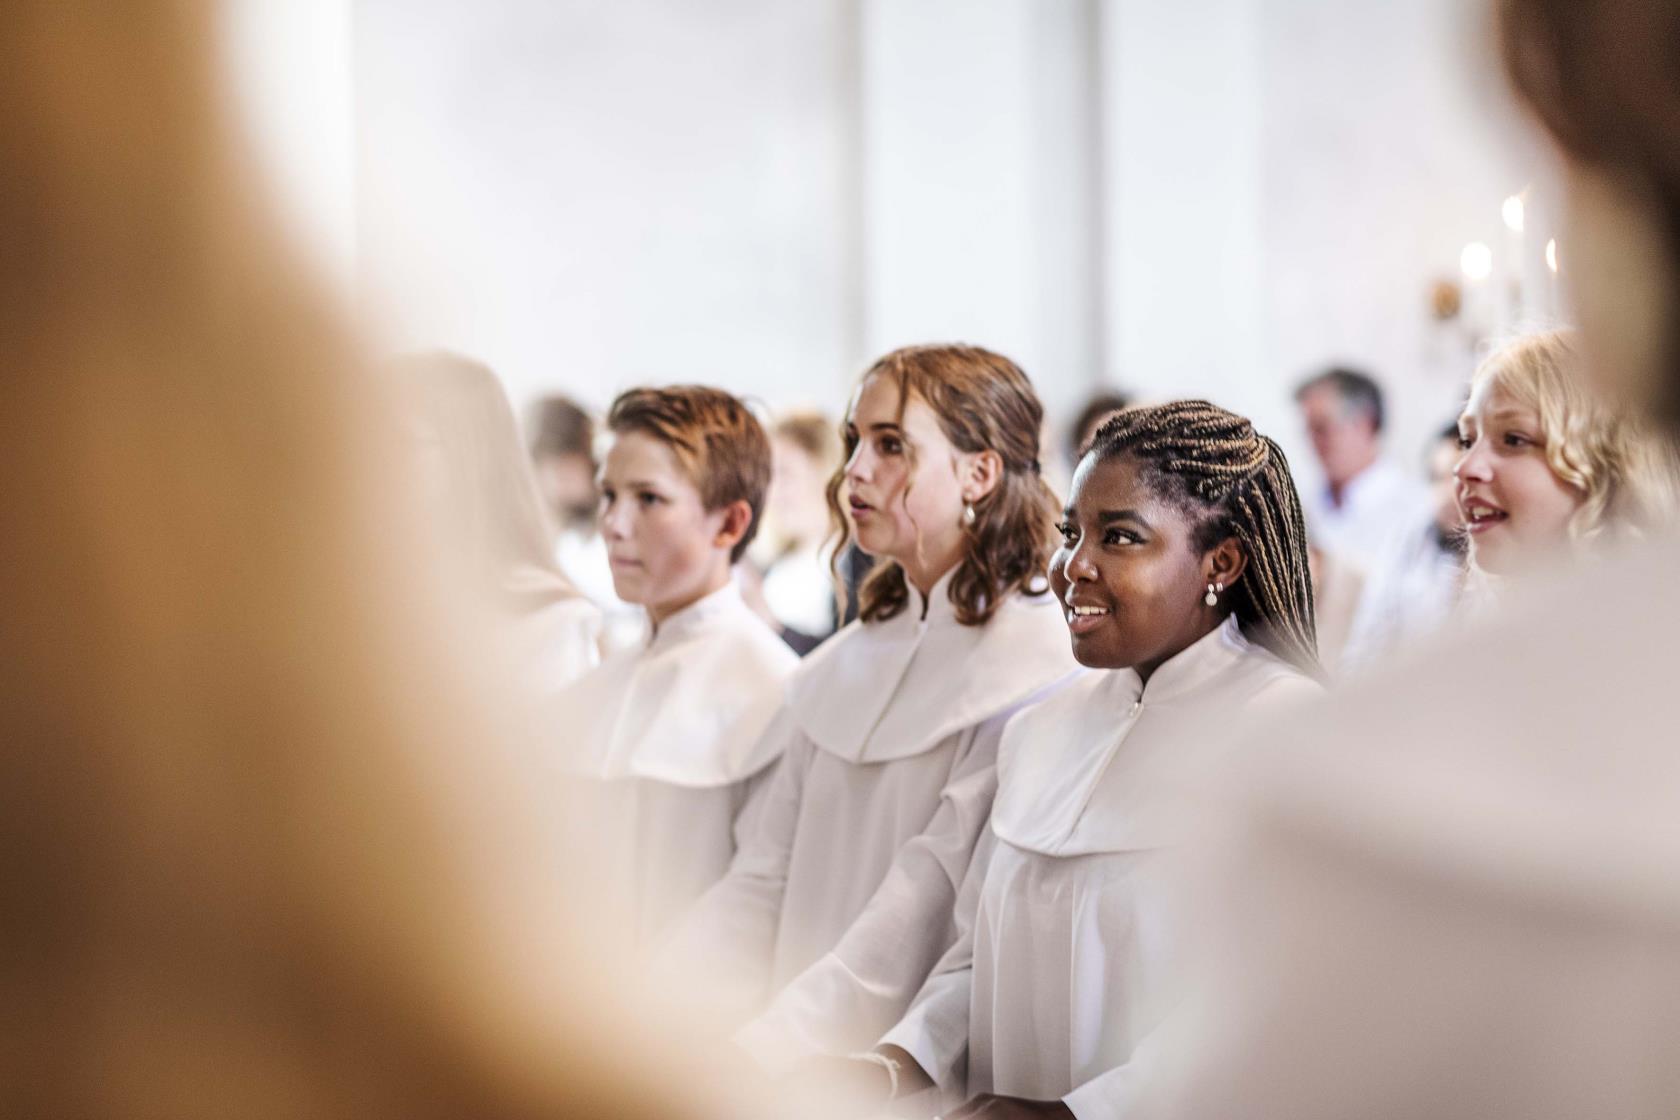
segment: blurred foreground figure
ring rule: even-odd
[[[381,471],[401,455],[389,410],[251,201],[261,193],[231,152],[212,106],[212,5],[182,2],[94,5],[16,0],[0,9],[0,332],[8,351],[0,389],[0,636],[0,1015],[0,1099],[7,1118],[664,1117],[710,1115],[703,1060],[617,1022],[599,961],[571,953],[561,879],[520,719],[474,676],[490,614],[452,608],[448,582],[425,571],[423,538]]]
[[[601,613],[562,572],[555,558],[556,530],[549,519],[531,465],[520,443],[512,409],[497,377],[488,367],[452,353],[441,351],[408,356],[396,362],[396,392],[403,395],[413,422],[420,489],[438,550],[464,564],[463,576],[489,598],[514,636],[519,683],[548,694],[572,682],[597,665]]]
[[[1680,663],[1673,638],[1680,626],[1679,549],[1668,538],[1562,581],[1525,583],[1500,620],[1408,669],[1340,693],[1317,719],[1299,720],[1272,750],[1256,750],[1206,891],[1208,936],[1216,942],[1202,1020],[1177,1052],[1183,1063],[1150,1115],[1258,1120],[1672,1118],[1680,1099],[1680,743],[1667,704]],[[1680,5],[1634,0],[1507,0],[1502,9],[1506,62],[1520,92],[1566,153],[1571,232],[1563,247],[1575,285],[1588,367],[1600,390],[1638,401],[1672,425],[1680,395],[1680,67],[1669,47],[1680,40]]]

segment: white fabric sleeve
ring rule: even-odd
[[[988,821],[996,789],[996,751],[1009,711],[969,729],[929,824],[900,848],[880,886],[836,946],[789,983],[766,1012],[738,1033],[735,1040],[770,1073],[782,1073],[801,1060],[821,1054],[842,1055],[871,1047],[902,1016],[936,964],[957,938],[954,910],[978,840]]]
[[[1062,1098],[1063,1104],[1080,1120],[1130,1120],[1148,1115],[1153,1109],[1147,1105],[1154,1086],[1150,1079],[1156,1054],[1167,1044],[1164,1040],[1173,1033],[1165,1023],[1145,1038],[1134,1048],[1130,1060],[1087,1081]]]
[[[794,728],[784,709],[766,732],[788,737],[779,761],[757,776],[735,821],[735,853],[728,871],[679,918],[655,957],[652,972],[659,982],[701,987],[704,1000],[722,1024],[737,1025],[762,1007],[768,988],[792,842],[814,747]]]
[[[959,1102],[967,1099],[967,1073],[971,1021],[975,933],[983,887],[996,842],[989,827],[984,829],[960,892],[956,908],[957,939],[934,968],[902,1019],[879,1040],[879,1045],[895,1045],[911,1055],[939,1089],[945,1100]]]

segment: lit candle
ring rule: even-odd
[[[1523,270],[1525,266],[1524,241],[1526,210],[1524,198],[1526,191],[1506,198],[1501,206],[1501,215],[1507,231],[1505,272],[1506,276],[1506,291],[1504,327],[1521,329],[1525,324],[1526,305],[1524,301]]]
[[[1559,294],[1559,271],[1557,242],[1555,238],[1548,240],[1545,246],[1545,262],[1548,269],[1552,312],[1553,318],[1561,322],[1564,317]]]
[[[1491,248],[1483,242],[1471,242],[1464,247],[1460,256],[1460,267],[1466,282],[1463,315],[1470,345],[1473,350],[1479,345],[1488,328],[1486,320],[1486,284],[1492,272],[1494,260]]]

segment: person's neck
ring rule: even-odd
[[[1209,635],[1220,628],[1225,622],[1226,616],[1214,616],[1210,624],[1202,626],[1186,639],[1176,643],[1172,650],[1147,661],[1136,664],[1130,667],[1139,675],[1141,687],[1146,687],[1150,679],[1160,667],[1177,657]]]
[[[933,588],[944,576],[955,568],[960,560],[960,555],[951,555],[941,563],[929,565],[914,565],[903,560],[898,560],[907,581],[920,595],[922,602],[922,613],[925,617]]]
[[[698,590],[678,598],[655,604],[649,603],[646,608],[652,630],[656,633],[661,625],[670,618],[727,586],[731,578],[731,568],[726,565],[718,572],[714,572]]]

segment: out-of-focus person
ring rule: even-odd
[[[1422,459],[1430,496],[1430,510],[1411,527],[1373,578],[1376,590],[1361,610],[1362,587],[1351,596],[1337,596],[1338,588],[1314,585],[1320,596],[1321,618],[1328,614],[1335,642],[1331,663],[1342,674],[1364,671],[1437,631],[1453,618],[1466,578],[1466,536],[1458,509],[1454,469],[1462,455],[1457,419],[1435,432]],[[1338,575],[1333,559],[1323,558],[1332,580]]]
[[[595,419],[580,404],[561,394],[539,398],[528,412],[530,455],[538,486],[557,529],[555,556],[562,573],[603,612],[604,622],[601,644],[608,653],[634,648],[642,637],[646,617],[640,608],[617,597],[606,548],[597,523],[599,501]]]
[[[1327,370],[1302,383],[1294,394],[1311,446],[1323,472],[1323,484],[1303,494],[1308,526],[1320,547],[1347,559],[1369,573],[1395,546],[1396,538],[1413,515],[1429,508],[1423,484],[1383,454],[1384,398],[1378,382],[1363,372],[1339,367]]]
[[[1529,553],[1546,546],[1521,536],[1514,518],[1471,535],[1474,558],[1524,572],[1484,627],[1425,649],[1383,677],[1345,687],[1314,716],[1301,716],[1254,747],[1200,884],[1202,927],[1214,942],[1202,976],[1213,1001],[1178,1045],[1177,1074],[1161,1081],[1150,1115],[1171,1120],[1239,1115],[1254,1120],[1524,1117],[1528,1120],[1671,1118],[1680,1095],[1680,819],[1674,809],[1680,754],[1666,703],[1679,670],[1680,593],[1673,580],[1680,554],[1672,529],[1618,555],[1590,558],[1565,576],[1528,571]],[[1580,322],[1582,363],[1595,391],[1663,422],[1671,438],[1680,419],[1680,110],[1680,6],[1648,0],[1506,0],[1498,6],[1506,67],[1522,99],[1544,124],[1563,156],[1566,221],[1559,247]],[[1491,490],[1470,462],[1471,505]],[[1489,454],[1538,454],[1494,438]],[[1474,416],[1476,440],[1494,414]]]
[[[1093,393],[1083,404],[1068,429],[1063,449],[1070,471],[1077,465],[1090,445],[1095,434],[1106,420],[1132,404],[1132,396],[1109,388]]]
[[[760,575],[759,591],[769,613],[789,645],[803,655],[836,630],[838,621],[829,539],[832,535],[826,492],[827,483],[841,461],[842,449],[836,423],[819,412],[794,412],[774,422],[770,433],[773,469],[763,528],[750,555]]]
[[[498,379],[488,367],[455,354],[440,351],[403,357],[395,363],[400,382],[397,391],[407,395],[422,463],[421,475],[437,541],[468,561],[468,577],[482,582],[516,626],[515,653],[522,680],[538,690],[552,691],[582,676],[598,662],[601,613],[561,572],[555,560],[555,531],[545,511],[529,462],[520,443],[512,409]]]
[[[83,5],[17,0],[0,8],[0,336],[8,348],[0,392],[0,636],[0,1003],[4,1113],[15,1120],[182,1118],[651,1118],[741,1115],[741,1102],[713,1108],[720,1086],[704,1045],[667,1043],[662,1024],[625,1024],[607,960],[577,954],[561,889],[571,871],[552,841],[551,808],[511,694],[498,690],[486,613],[457,579],[433,571],[419,513],[396,482],[405,451],[396,402],[381,392],[260,201],[266,193],[222,116],[234,98],[216,83],[220,6],[182,1]]]

